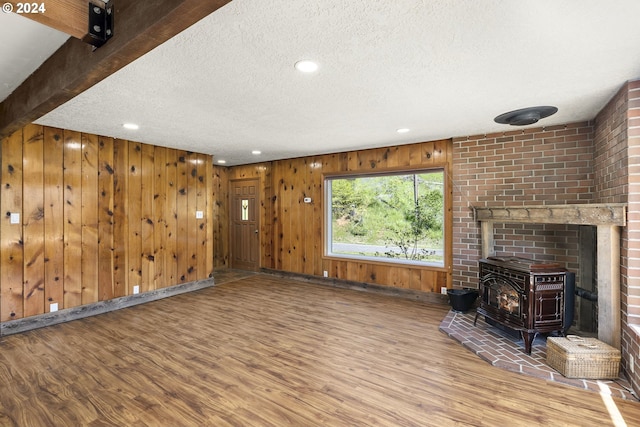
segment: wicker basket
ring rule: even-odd
[[[573,335],[565,337],[548,337],[547,342],[547,363],[552,367],[568,378],[601,379],[613,379],[618,377],[621,356],[620,351],[594,338],[583,338]]]

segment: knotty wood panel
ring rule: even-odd
[[[296,220],[288,222],[288,231],[285,232],[285,249],[288,248],[286,256],[288,266],[287,271],[301,271],[302,258],[305,253],[301,250],[303,236],[304,218],[302,208],[302,200],[301,195],[305,185],[304,181],[306,173],[304,159],[294,159],[288,162],[288,171],[289,181],[285,193],[284,201],[288,206],[287,210],[290,218]]]
[[[208,277],[213,277],[214,263],[214,245],[213,232],[214,228],[211,223],[213,219],[213,191],[206,184],[206,182],[212,182],[213,169],[211,156],[202,156],[205,162],[204,179],[205,184],[202,190],[205,194],[205,202],[206,206],[205,215],[205,221],[202,223],[206,231],[205,252],[205,272]]]
[[[197,234],[196,243],[196,268],[197,276],[204,275],[208,276],[212,272],[207,269],[207,263],[204,255],[206,254],[208,237],[208,231],[206,226],[207,202],[207,194],[205,183],[206,163],[209,163],[206,156],[201,154],[195,154],[195,165],[196,170],[195,185],[196,192],[195,211],[201,211],[204,218],[195,220],[195,229]]]
[[[411,271],[403,266],[398,266],[396,267],[389,268],[388,275],[388,282],[389,286],[401,288],[410,289],[411,287],[410,277]]]
[[[406,168],[445,168],[445,191],[452,195],[451,169],[452,165],[452,144],[450,140],[440,140],[415,144],[349,152],[271,162],[267,164],[269,173],[261,175],[262,198],[270,201],[270,216],[266,209],[262,223],[271,225],[270,236],[265,229],[261,229],[261,243],[270,247],[262,249],[271,257],[263,257],[261,266],[290,272],[321,276],[325,270],[333,277],[350,280],[440,293],[440,286],[451,287],[452,253],[452,212],[450,199],[445,205],[445,213],[447,224],[445,234],[445,269],[380,263],[364,263],[357,261],[331,260],[324,259],[323,224],[324,218],[323,181],[324,174],[352,172],[376,172]],[[227,168],[229,180],[252,176],[266,164],[240,166]],[[220,193],[216,196],[216,203],[226,203],[225,194]],[[312,197],[312,203],[306,205],[303,201],[304,197]],[[217,243],[225,234],[223,230],[216,238]]]
[[[129,171],[128,178],[128,210],[127,214],[128,228],[128,277],[128,286],[127,295],[132,294],[135,286],[140,286],[142,278],[142,230],[141,226],[142,208],[142,158],[141,156],[142,148],[140,143],[129,143],[128,150]]]
[[[182,283],[188,280],[189,259],[188,250],[188,227],[189,223],[187,218],[189,213],[188,198],[189,189],[187,176],[189,172],[188,162],[187,161],[188,153],[183,151],[178,152],[177,171],[177,201],[176,199],[177,225],[176,252],[177,258],[177,271],[178,283]]]
[[[154,147],[147,144],[141,144],[141,167],[140,171],[141,175],[140,211],[141,217],[140,221],[141,233],[141,273],[140,292],[145,292],[154,289],[155,283],[155,261],[154,246],[155,228],[154,201],[155,188]]]
[[[186,153],[139,143],[32,125],[1,140],[0,163],[2,169],[0,203],[3,212],[21,214],[20,224],[10,224],[10,215],[0,216],[0,319],[4,321],[46,312],[52,302],[58,302],[58,309],[74,307],[91,302],[107,300],[132,293],[132,285],[140,285],[141,292],[177,284],[177,253],[187,254],[188,236],[194,236],[192,250],[192,276],[186,279],[188,264],[184,270],[184,281],[206,279],[213,269],[214,245],[210,232],[213,228],[212,184],[213,180],[209,156]],[[176,163],[183,157],[184,184],[178,188]],[[190,156],[196,172],[191,181],[187,180],[186,157]],[[183,233],[182,247],[175,243],[179,223]],[[177,218],[177,201],[185,201],[183,213]],[[195,208],[206,212],[202,220],[195,220]],[[187,208],[193,211],[191,222]],[[189,203],[186,194],[194,195]]]
[[[154,275],[152,288],[156,289],[168,286],[165,280],[166,235],[166,231],[165,209],[167,200],[166,193],[167,182],[166,175],[167,168],[166,163],[167,156],[166,155],[167,149],[163,147],[154,147],[154,192],[153,196],[154,232]]]
[[[98,300],[103,301],[114,298],[115,293],[114,270],[115,266],[114,251],[114,147],[112,138],[106,138],[100,137],[98,144],[98,185],[99,189],[98,208],[98,233],[99,237],[98,246],[98,272],[97,276],[98,284]]]
[[[214,229],[213,234],[214,268],[228,267],[229,265],[230,242],[229,229],[230,218],[229,217],[229,173],[230,169],[226,167],[212,166],[212,197],[213,201],[212,206],[213,211],[212,221]],[[271,241],[268,245],[271,246]]]
[[[295,260],[293,256],[295,251],[294,246],[296,238],[294,234],[296,225],[302,219],[297,215],[293,216],[292,214],[296,206],[293,192],[294,180],[299,178],[295,172],[297,171],[293,164],[296,160],[291,160],[283,161],[284,166],[280,189],[281,211],[282,224],[283,228],[282,235],[282,269],[286,271],[297,271],[295,268]]]
[[[113,176],[114,211],[113,218],[113,260],[114,264],[113,277],[114,288],[113,292],[115,297],[119,297],[128,295],[128,287],[129,273],[128,261],[129,242],[128,238],[129,234],[128,223],[128,196],[129,192],[128,181],[129,166],[128,153],[128,144],[126,140],[115,139],[113,143],[113,157],[114,161],[113,168],[114,171]]]
[[[179,283],[178,278],[178,271],[177,236],[178,232],[177,227],[177,199],[178,195],[177,174],[177,169],[178,155],[176,150],[166,150],[166,204],[164,209],[166,226],[165,225],[166,234],[165,280],[168,287]]]
[[[21,220],[19,224],[11,224],[10,217],[7,213],[18,213],[22,220],[22,202],[23,198],[22,181],[22,165],[23,133],[22,129],[2,140],[1,151],[2,166],[0,196],[0,203],[2,215],[0,217],[0,289],[1,293],[0,318],[4,321],[23,317],[23,241]]]
[[[259,174],[258,178],[261,180],[263,192],[260,197],[261,209],[260,225],[261,229],[260,237],[261,253],[261,266],[267,268],[273,268],[274,264],[273,249],[272,243],[273,239],[273,197],[272,199],[273,190],[272,186],[273,184],[271,163],[258,165],[257,168]]]
[[[82,206],[81,210],[82,226],[82,246],[81,265],[82,290],[81,301],[83,305],[98,301],[98,180],[98,136],[90,134],[82,134],[82,141]]]
[[[49,311],[51,303],[58,303],[58,309],[64,308],[64,220],[64,190],[63,157],[64,143],[63,130],[44,127],[44,230],[45,234],[44,249],[45,271],[44,283],[45,299],[45,312]]]
[[[65,273],[64,286],[64,308],[81,305],[82,291],[82,218],[81,214],[82,202],[82,138],[79,132],[64,130],[64,137],[64,246],[64,269]]]
[[[274,210],[273,214],[274,222],[274,236],[273,243],[274,247],[273,251],[275,256],[275,263],[274,267],[277,269],[283,269],[284,249],[283,241],[285,230],[285,219],[281,212],[283,209],[284,199],[283,195],[284,173],[285,162],[274,162],[274,172],[273,179],[274,183],[273,190]]]
[[[423,271],[415,269],[410,270],[406,269],[402,271],[404,271],[408,277],[405,279],[409,282],[407,288],[415,290],[422,290],[421,287],[422,283],[423,283],[421,278]]]
[[[371,262],[355,262],[346,260],[332,259],[325,259],[322,264],[324,270],[328,271],[330,276],[340,279],[415,290],[439,293],[441,287],[446,286],[447,280],[447,273],[443,271],[436,271],[425,269],[409,268],[406,266],[397,266],[390,264],[378,264]]]
[[[388,148],[385,154],[387,157],[387,166],[390,168],[395,168],[408,167],[410,164],[410,145],[402,145]]]
[[[301,179],[297,199],[300,211],[301,220],[296,231],[300,236],[300,249],[301,253],[300,260],[300,270],[305,274],[312,274],[317,271],[316,262],[322,257],[322,253],[316,251],[320,246],[323,239],[307,239],[304,237],[307,229],[313,228],[317,225],[316,210],[318,207],[318,200],[315,188],[316,180],[313,173],[317,170],[315,166],[317,158],[306,158],[301,160],[300,167]],[[311,203],[304,203],[305,196],[311,198]]]
[[[198,159],[196,153],[188,153],[187,156],[187,203],[186,218],[187,232],[186,252],[187,256],[187,272],[186,281],[192,281],[197,275],[197,263],[198,237],[197,228],[199,220],[195,217],[196,212],[197,198],[198,169],[197,164]]]
[[[23,210],[24,268],[23,288],[24,300],[24,317],[44,313],[44,178],[43,171],[44,167],[43,130],[41,126],[29,125],[24,128],[23,141]]]

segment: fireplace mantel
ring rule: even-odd
[[[509,223],[568,224],[587,225],[605,225],[626,226],[626,204],[620,204],[576,204],[554,205],[483,207],[473,207],[474,216],[477,221],[483,221]]]
[[[621,336],[620,291],[620,228],[626,225],[627,204],[576,204],[556,205],[473,207],[474,218],[481,223],[482,241],[482,258],[495,257],[494,223],[504,223],[515,224],[522,223],[588,225],[597,227],[598,314],[598,338],[603,341],[619,349]]]

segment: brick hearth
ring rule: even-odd
[[[533,343],[531,355],[527,355],[524,351],[524,341],[516,339],[501,330],[486,323],[481,315],[474,327],[475,309],[463,314],[451,310],[440,324],[440,330],[458,341],[464,346],[492,365],[507,370],[596,392],[602,392],[602,385],[606,386],[612,396],[638,401],[630,392],[630,384],[623,378],[612,380],[599,380],[573,379],[567,378],[546,364],[546,336],[537,336]]]

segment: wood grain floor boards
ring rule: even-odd
[[[97,316],[2,338],[0,345],[0,425],[5,426],[395,426],[503,425],[598,426],[614,425],[601,395],[494,368],[437,329],[449,307],[365,292],[323,286],[258,274],[247,275],[230,273],[227,280],[216,281],[217,286]],[[627,425],[640,425],[640,403],[614,399]]]

